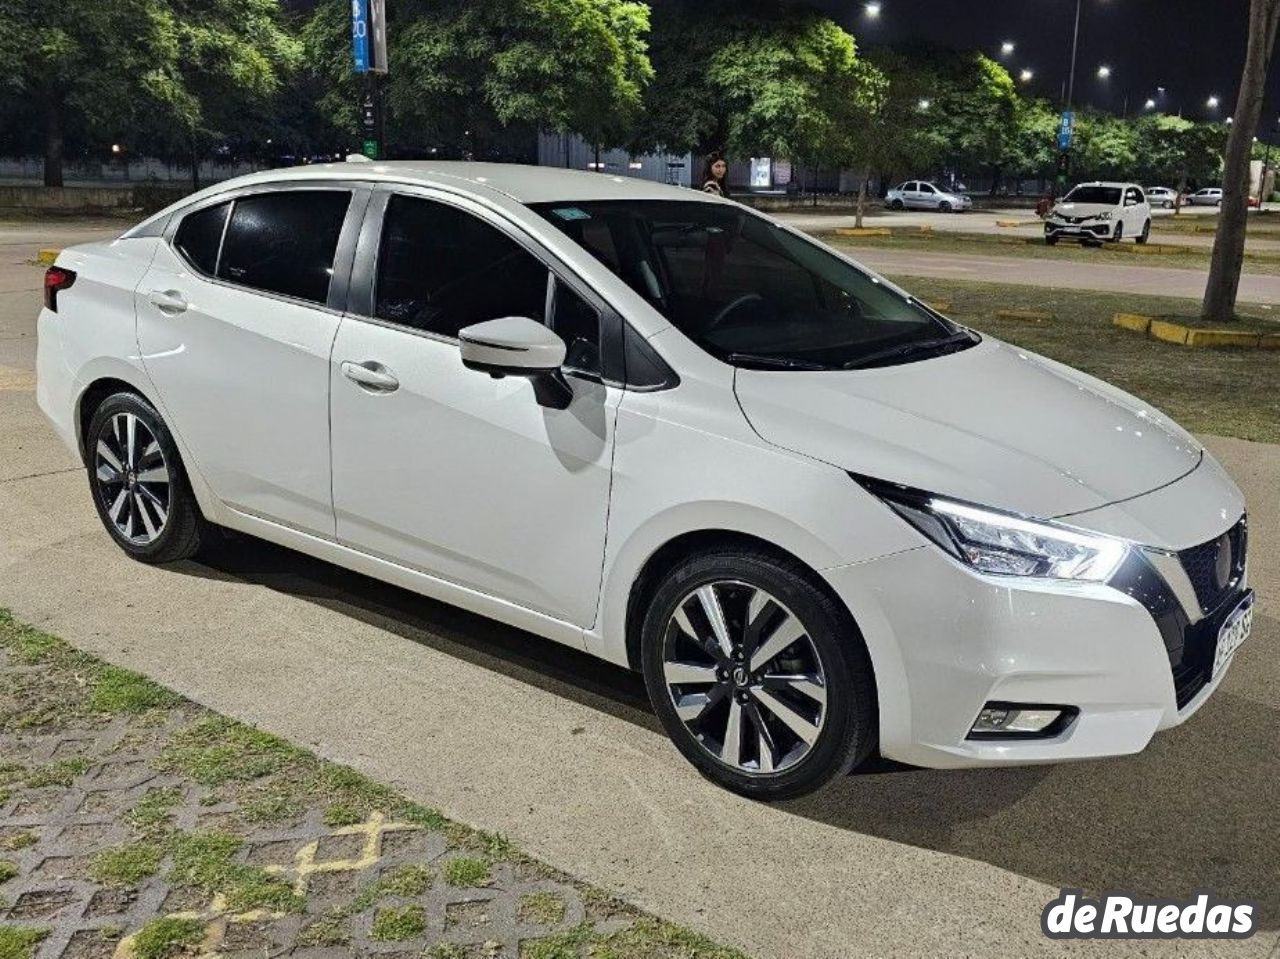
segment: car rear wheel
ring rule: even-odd
[[[102,523],[117,544],[132,557],[146,563],[171,562],[193,556],[210,534],[210,527],[203,518],[186,477],[174,440],[157,412],[146,400],[134,393],[117,393],[104,400],[93,414],[85,438],[89,478],[95,504]]]
[[[872,752],[876,736],[875,688],[869,656],[847,611],[796,562],[751,548],[726,548],[691,558],[672,569],[656,588],[641,629],[643,670],[651,702],[667,733],[684,756],[713,782],[756,799],[780,800],[808,793],[846,772]]]

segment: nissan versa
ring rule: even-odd
[[[1196,440],[1144,402],[1059,364],[967,329],[825,246],[727,199],[610,175],[502,165],[351,162],[241,177],[193,195],[111,241],[68,248],[48,272],[39,324],[38,401],[65,441],[83,458],[102,525],[128,555],[156,564],[191,556],[223,527],[260,537],[520,627],[643,673],[655,711],[680,752],[714,781],[752,796],[777,799],[810,791],[873,753],[932,768],[1046,762],[1132,753],[1193,714],[1218,685],[1251,624],[1244,501],[1236,486]]]

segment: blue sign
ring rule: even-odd
[[[1074,112],[1070,111],[1064,111],[1061,116],[1058,134],[1058,148],[1061,150],[1068,150],[1071,146],[1074,129]]]
[[[354,68],[356,73],[366,73],[372,70],[370,16],[370,0],[352,0],[352,41]]]

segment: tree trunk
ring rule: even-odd
[[[597,141],[594,145],[594,163],[596,172],[602,172],[600,160],[601,150],[600,144]]]
[[[193,129],[190,136],[191,183],[193,192],[199,191],[200,187],[200,181],[199,170],[200,160],[196,135]]]
[[[60,187],[64,185],[63,173],[64,141],[62,123],[62,111],[63,105],[59,94],[50,91],[45,102],[45,137],[43,178],[45,187]]]
[[[1228,322],[1234,319],[1247,230],[1249,165],[1253,138],[1259,122],[1265,94],[1265,86],[1280,20],[1280,0],[1251,0],[1246,57],[1234,119],[1228,139],[1223,173],[1223,195],[1206,291],[1201,313],[1203,319],[1218,322]]]
[[[868,190],[868,178],[864,176],[861,181],[857,198],[855,221],[855,229],[863,229],[863,220]]]

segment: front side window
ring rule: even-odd
[[[472,214],[440,202],[396,194],[389,199],[378,257],[375,296],[375,316],[401,325],[454,338],[461,329],[475,323],[510,316],[522,316],[545,322],[548,269],[517,242]]]
[[[907,296],[892,289],[824,248],[740,207],[707,202],[655,200],[536,204],[533,209],[604,261],[589,239],[605,227],[618,262],[617,275],[689,338],[711,354],[733,365],[788,369],[836,369],[901,362],[971,345],[975,339]]]
[[[1085,186],[1077,186],[1066,195],[1063,201],[1067,202],[1119,206],[1121,198],[1121,190],[1117,187]]]
[[[573,289],[558,279],[555,283],[555,293],[549,327],[563,339],[566,345],[565,368],[591,374],[599,374],[601,370],[600,335],[600,313]]]
[[[235,200],[227,229],[217,270],[218,277],[246,287],[319,303],[326,302],[339,237],[351,196],[349,191],[327,190],[283,190],[278,192],[251,195]]]
[[[920,192],[927,194],[932,194],[937,193],[935,189],[930,183],[920,182]]]
[[[174,237],[174,247],[191,265],[201,272],[211,276],[215,274],[219,249],[230,202],[224,202],[189,214],[184,217]]]

